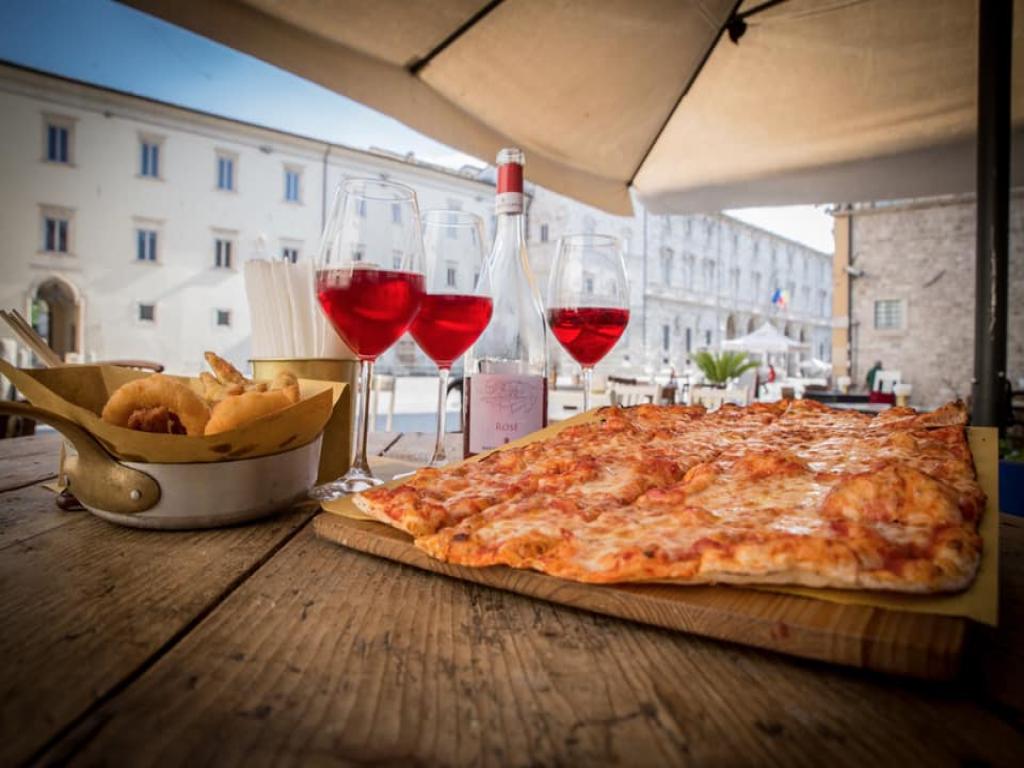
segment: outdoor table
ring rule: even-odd
[[[0,766],[28,761],[189,765],[370,763],[435,765],[744,764],[890,765],[1024,764],[1024,519],[1002,518],[1001,628],[976,627],[962,677],[954,683],[925,683],[804,661],[573,610],[402,566],[316,539],[310,524],[315,508],[300,507],[257,524],[198,532],[150,532],[116,527],[83,512],[61,512],[41,483],[53,477],[60,438],[44,435],[0,441],[0,652]],[[370,434],[374,454],[422,462],[432,446],[432,435]]]
[[[835,406],[835,404],[855,404],[860,403],[867,404],[869,401],[869,394],[865,393],[857,393],[841,392],[837,390],[809,390],[805,389],[803,395],[804,399],[813,400]]]

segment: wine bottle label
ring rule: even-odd
[[[475,374],[470,377],[469,395],[468,444],[469,452],[474,454],[497,447],[541,429],[544,425],[545,389],[545,378],[537,375]]]
[[[524,210],[524,195],[520,192],[507,192],[497,194],[495,200],[495,214],[521,214]]]

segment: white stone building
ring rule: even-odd
[[[139,358],[162,361],[171,371],[191,372],[200,369],[203,349],[216,348],[238,364],[247,358],[250,322],[241,268],[246,259],[256,256],[302,259],[314,257],[327,205],[343,177],[386,177],[415,187],[422,207],[459,207],[490,217],[494,187],[476,177],[374,153],[362,152],[9,66],[0,69],[0,255],[0,305],[31,313],[60,353],[75,352],[83,359]],[[459,275],[467,287],[473,276]]]
[[[415,188],[422,208],[459,208],[481,215],[493,236],[493,172],[470,168],[455,172],[384,152],[365,152],[235,121],[17,67],[0,65],[0,306],[21,308],[61,353],[74,353],[86,361],[122,358],[156,359],[177,373],[199,370],[203,349],[215,348],[240,365],[248,357],[250,321],[241,267],[250,257],[313,258],[333,191],[345,177],[390,178]],[[764,318],[809,344],[804,355],[829,358],[831,257],[722,215],[671,217],[647,215],[638,205],[634,217],[615,217],[539,188],[532,188],[528,204],[528,231],[533,265],[543,295],[556,239],[565,233],[593,231],[617,235],[624,245],[632,289],[632,320],[624,338],[602,366],[605,372],[621,369],[639,374],[687,365],[687,353],[752,329]],[[381,360],[381,370],[429,372],[433,367],[407,337]],[[473,268],[458,265],[455,290],[472,290]],[[776,288],[789,290],[792,304],[780,312],[769,301]],[[564,367],[570,363],[551,340],[552,355]]]
[[[702,348],[717,348],[721,341],[751,332],[766,320],[806,346],[799,354],[791,356],[790,364],[795,367],[799,358],[831,359],[831,256],[722,214],[675,216],[651,216],[637,203],[634,217],[616,217],[540,188],[535,188],[529,211],[529,238],[533,266],[543,287],[559,236],[572,232],[597,232],[616,235],[622,243],[631,284],[631,322],[622,340],[600,367],[605,372],[633,370],[637,375],[648,375],[672,368],[681,373],[688,367],[693,353]],[[783,309],[771,303],[776,289],[787,292],[790,301]],[[554,352],[561,370],[572,364],[563,351]]]
[[[911,404],[933,409],[950,400],[970,397],[973,374],[974,345],[976,209],[973,196],[947,197],[844,206],[836,209],[836,289],[834,355],[836,374],[846,373],[862,388],[869,368],[878,360],[912,387]],[[1012,190],[1010,205],[1007,378],[1015,390],[1024,389],[1024,190]]]

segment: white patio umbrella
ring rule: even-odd
[[[739,350],[763,354],[778,353],[786,353],[806,346],[786,336],[769,323],[766,322],[753,332],[744,336],[723,341],[721,345],[726,350]]]
[[[680,213],[755,205],[882,199],[972,191],[977,82],[977,7],[971,0],[374,0],[203,0],[125,0],[128,4],[281,67],[395,117],[430,136],[489,161],[500,147],[513,144],[525,149],[530,180],[614,213],[630,211],[630,185],[653,213]],[[1012,94],[1016,120],[1024,119],[1024,88]],[[1024,57],[1016,57],[1015,78],[1024,77]],[[1024,182],[1024,163],[1013,169]]]
[[[526,151],[529,180],[611,212],[629,213],[632,188],[652,213],[683,213],[755,205],[862,201],[977,191],[975,423],[996,424],[1005,414],[1009,186],[1024,183],[1024,163],[1010,163],[1010,138],[1024,138],[1024,89],[1009,86],[1024,79],[1024,0],[375,0],[121,0],[126,3],[293,72],[386,113],[427,134],[478,157],[491,159],[501,146],[518,145]]]

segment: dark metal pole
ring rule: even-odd
[[[977,426],[1001,426],[1005,413],[1007,348],[1010,144],[1010,112],[1013,0],[979,0],[978,74],[977,193],[975,351],[972,423]]]

